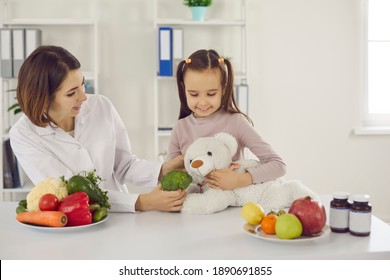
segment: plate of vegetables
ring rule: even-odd
[[[16,220],[21,224],[28,227],[53,231],[63,231],[86,228],[100,224],[108,220],[108,210],[110,207],[108,200],[107,191],[103,192],[98,185],[101,179],[95,175],[95,171],[87,173],[86,172],[76,175],[67,180],[62,177],[59,179],[49,177],[34,186],[25,199],[20,201],[16,209]]]
[[[54,232],[63,231],[72,231],[86,228],[98,225],[99,224],[106,222],[108,220],[109,216],[107,215],[101,220],[97,222],[93,222],[89,224],[87,224],[76,226],[67,226],[62,224],[64,223],[60,221],[64,219],[62,215],[64,215],[63,213],[59,212],[56,213],[61,213],[52,215],[50,214],[45,217],[44,217],[37,215],[37,219],[46,219],[51,223],[58,223],[58,226],[47,226],[17,221],[23,226],[35,229],[46,231],[56,231]],[[36,212],[34,213],[38,213],[40,212]],[[49,211],[44,211],[47,212]],[[29,212],[24,212],[27,213]],[[35,212],[30,212],[33,213]]]

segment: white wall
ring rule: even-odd
[[[384,219],[390,221],[390,136],[355,136],[353,130],[359,123],[359,99],[362,92],[361,60],[361,1],[353,0],[280,0],[278,1],[250,1],[250,23],[252,30],[256,29],[257,36],[249,36],[253,39],[249,47],[251,84],[251,112],[257,129],[275,148],[285,159],[289,178],[298,178],[321,194],[344,190],[353,193],[370,193],[374,213]]]

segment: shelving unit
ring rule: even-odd
[[[195,21],[191,19],[191,15],[190,8],[175,0],[154,0],[154,27],[156,35],[156,75],[154,83],[154,106],[155,118],[154,122],[155,148],[155,153],[158,158],[162,160],[167,148],[170,134],[170,130],[178,118],[180,104],[177,91],[175,72],[172,77],[159,76],[158,73],[159,66],[158,61],[158,31],[159,27],[166,27],[179,28],[183,30],[183,47],[184,59],[198,49],[215,49],[222,56],[231,58],[235,74],[235,84],[239,84],[243,80],[247,80],[247,46],[246,29],[247,25],[246,20],[246,0],[214,0],[212,5],[208,7],[205,21]]]
[[[42,44],[62,46],[68,50],[80,60],[85,78],[93,87],[95,93],[99,93],[98,82],[98,26],[96,16],[96,1],[92,0],[85,1],[71,0],[64,1],[60,0],[38,0],[34,1],[26,0],[0,0],[0,27],[5,28],[38,28],[42,30]],[[3,96],[0,99],[0,117],[1,115],[0,130],[2,133],[2,139],[7,139],[7,127],[3,127],[4,119],[8,113],[6,110],[7,105],[2,103],[7,90],[15,88],[17,83],[17,78],[0,78],[0,92]],[[5,194],[9,194],[11,200],[14,193],[27,192],[31,189],[32,185],[28,180],[18,188],[13,188],[5,189],[3,179],[3,159],[0,162],[0,201],[5,200]],[[3,148],[0,152],[0,157],[3,158]],[[38,9],[44,5],[46,9]],[[78,7],[74,9],[68,7]],[[12,121],[7,126],[12,125]]]

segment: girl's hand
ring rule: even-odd
[[[186,192],[184,190],[170,191],[163,191],[160,183],[156,188],[154,188],[151,192],[146,194],[142,194],[139,196],[135,206],[135,210],[141,211],[154,210],[171,212],[176,211],[180,211],[186,196]]]
[[[253,182],[252,176],[248,172],[242,173],[237,173],[228,167],[227,169],[221,169],[212,171],[205,179],[205,183],[214,188],[218,188],[224,190],[231,190],[236,188],[245,187],[252,184]]]
[[[184,157],[183,155],[179,155],[177,156],[171,160],[163,163],[162,167],[161,168],[159,176],[159,180],[167,173],[170,171],[175,170],[183,170],[184,172]]]

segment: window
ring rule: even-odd
[[[366,5],[365,8],[366,12],[365,31],[365,63],[366,67],[365,76],[366,85],[364,89],[363,116],[363,127],[386,130],[386,134],[390,132],[390,15],[390,0],[365,0]]]

